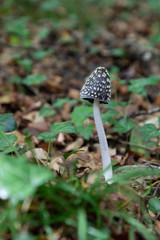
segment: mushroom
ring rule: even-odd
[[[93,110],[95,123],[97,131],[100,144],[101,154],[104,173],[105,180],[111,185],[112,181],[107,181],[112,178],[113,175],[112,170],[111,160],[108,148],[108,145],[101,118],[100,111],[100,103],[109,103],[109,102],[111,98],[111,87],[109,74],[106,68],[104,67],[97,67],[85,81],[84,85],[82,87],[80,94],[80,98],[90,101],[93,105]]]

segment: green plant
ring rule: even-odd
[[[63,122],[52,124],[50,128],[50,132],[44,132],[39,135],[39,139],[43,139],[46,142],[51,142],[55,140],[56,135],[60,133],[60,132],[67,133],[76,133],[76,131],[74,127],[70,122],[71,121],[65,121],[67,122]]]
[[[57,112],[50,106],[43,106],[40,110],[39,114],[41,115],[39,116],[47,117],[52,116]]]
[[[151,124],[147,123],[149,124],[146,124],[140,128],[140,130],[143,136],[145,142],[145,146],[149,147],[153,146],[157,146],[157,150],[156,151],[157,155],[157,159],[159,158],[160,152],[159,146],[160,138],[160,127],[158,127],[157,127],[153,124],[149,123]],[[159,120],[159,126],[160,126],[160,118],[158,118]]]
[[[52,104],[53,108],[58,109],[62,107],[64,107],[62,106],[66,103],[72,104],[70,105],[74,105],[78,102],[76,100],[67,98],[56,98],[56,102]]]
[[[65,133],[76,133],[76,129],[74,127],[71,123],[70,121],[65,121],[67,122],[63,122],[52,124],[50,128],[50,132],[44,132],[39,135],[38,139],[41,139],[48,143],[49,143],[48,148],[48,154],[49,156],[50,148],[50,144],[56,140],[55,138],[57,134],[62,133],[60,132]]]
[[[33,52],[32,56],[33,58],[34,59],[39,61],[46,57],[51,55],[53,53],[54,49],[55,48],[51,48],[47,50],[41,49],[38,50]]]
[[[152,223],[148,220],[149,218],[143,203],[143,199],[126,184],[127,179],[128,180],[132,178],[125,173],[118,176],[117,181],[114,185],[106,187],[105,183],[100,182],[100,178],[96,179],[92,186],[85,188],[80,179],[72,176],[66,180],[58,177],[51,176],[50,172],[47,169],[39,168],[28,163],[24,159],[20,162],[16,162],[21,166],[12,166],[15,162],[15,158],[10,165],[11,159],[6,158],[4,163],[8,164],[11,169],[16,171],[16,176],[8,175],[8,171],[5,171],[6,177],[8,176],[9,180],[8,183],[14,180],[15,182],[14,188],[10,189],[5,182],[4,185],[9,193],[8,198],[13,202],[9,201],[5,211],[1,214],[0,231],[1,235],[7,232],[11,233],[17,240],[18,235],[29,234],[31,238],[35,239],[33,235],[37,236],[41,233],[35,234],[33,230],[40,226],[44,236],[49,236],[51,233],[54,238],[57,231],[63,228],[64,232],[61,236],[76,234],[79,239],[112,239],[112,231],[117,225],[121,225],[119,230],[123,231],[126,222],[132,230],[132,234],[134,237],[137,231],[147,240],[156,240],[157,238],[152,230]],[[142,175],[159,174],[160,170],[156,170],[151,169],[148,173],[146,170],[141,170],[137,169],[132,176],[137,177]],[[121,204],[117,204],[117,199],[111,199],[111,194],[116,194],[119,192],[122,196],[128,195],[129,201],[121,200]],[[141,206],[140,212],[144,215],[144,222],[143,224],[139,221],[136,212],[132,210],[136,208],[137,204]],[[29,233],[23,233],[22,228],[23,224],[27,225]],[[123,185],[125,180],[125,186],[120,187],[119,183]],[[35,179],[37,179],[34,183],[34,186],[32,182]],[[112,208],[109,207],[112,202]],[[50,183],[54,181],[54,185]],[[31,218],[31,222],[27,220]],[[9,224],[6,225],[6,220]]]
[[[94,127],[94,126],[90,124],[86,124],[84,123],[87,118],[93,115],[93,108],[90,106],[77,106],[77,108],[76,106],[71,114],[71,117],[74,124],[76,128],[76,129],[80,134],[82,136],[87,140],[89,139],[92,133],[92,131]]]
[[[153,212],[154,213],[158,213],[160,210],[160,200],[155,198],[150,198],[148,202],[149,207],[148,205],[149,210]]]
[[[114,132],[126,133],[130,130],[135,126],[135,124],[132,120],[128,118],[129,119],[124,118],[122,119],[121,119],[117,121],[116,121],[114,129]]]
[[[16,204],[21,200],[23,200],[29,197],[33,194],[37,187],[38,186],[42,184],[48,180],[51,179],[52,175],[50,171],[45,168],[42,167],[40,168],[36,165],[29,163],[25,157],[24,156],[16,157],[4,155],[2,154],[0,157],[0,162],[1,166],[0,173],[0,185],[1,193],[0,198],[5,199],[10,199],[11,203]],[[14,185],[12,184],[14,181]]]
[[[155,176],[160,174],[160,170],[147,167],[131,166],[117,167],[115,169],[114,184],[106,186],[105,182],[101,182],[102,171],[91,186],[86,186],[89,176],[79,179],[75,175],[71,175],[66,178],[56,176],[46,168],[29,162],[25,156],[20,154],[16,156],[7,154],[3,151],[0,155],[0,201],[3,206],[3,212],[0,207],[1,218],[0,225],[0,233],[2,237],[6,234],[11,234],[13,239],[21,239],[25,238],[33,240],[40,236],[40,232],[35,229],[41,228],[44,237],[55,237],[57,230],[63,228],[64,232],[62,236],[66,235],[71,236],[76,234],[78,239],[90,239],[99,240],[112,239],[113,230],[118,224],[122,232],[126,223],[130,229],[128,235],[135,236],[137,231],[147,240],[156,240],[158,239],[152,229],[153,227],[144,205],[142,196],[129,187],[129,182],[135,179],[144,178],[148,176]],[[47,142],[54,140],[55,136],[60,132],[69,133],[78,133],[69,121],[50,125],[51,129],[49,133],[43,133],[38,137]],[[12,131],[16,129],[16,122],[11,114],[2,114],[0,117],[0,128],[4,133]],[[148,203],[150,210],[156,213],[159,211],[159,200],[151,198]],[[144,221],[142,224],[138,219],[137,212],[144,216]],[[121,198],[120,204],[116,198],[112,198],[112,195]],[[22,230],[24,225],[27,226],[28,232]],[[140,209],[136,210],[138,205],[142,205]],[[90,108],[83,108],[90,110]],[[69,156],[68,154],[65,159]]]
[[[158,83],[158,79],[160,78],[156,75],[151,75],[150,77],[146,78],[141,78],[137,79],[129,80],[130,84],[128,87],[128,89],[132,92],[139,94],[143,96],[146,96],[147,94],[147,92],[145,88],[147,86],[153,85],[157,85]]]
[[[45,79],[47,79],[45,75],[41,74],[31,74],[29,75],[23,79],[22,84],[29,86],[32,85],[37,85],[45,81],[47,80]]]
[[[21,60],[17,60],[17,63],[24,68],[27,72],[31,72],[32,68],[32,60],[28,58]]]
[[[16,141],[17,141],[17,137],[13,134],[7,134],[5,133],[13,132],[17,127],[17,126],[16,122],[11,113],[8,113],[4,114],[0,114],[0,151],[4,151],[5,150],[9,151],[10,148],[10,151],[13,151],[14,147],[13,146]]]
[[[13,76],[8,80],[12,83],[21,84],[28,86],[37,85],[44,82],[47,79],[45,75],[41,74],[31,74],[22,79],[21,77],[17,76]]]

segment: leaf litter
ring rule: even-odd
[[[129,21],[120,20],[118,17],[124,7],[121,0],[118,5],[110,12],[111,16],[117,16],[110,19],[106,31],[94,38],[86,44],[80,34],[72,29],[52,29],[50,33],[42,40],[33,35],[32,41],[37,49],[48,49],[54,46],[54,50],[40,59],[34,57],[31,72],[31,76],[36,77],[39,73],[40,79],[35,78],[35,84],[28,83],[26,78],[28,74],[24,67],[17,64],[13,55],[17,53],[17,48],[11,45],[7,38],[5,40],[6,46],[1,47],[0,95],[0,101],[1,113],[13,113],[19,128],[14,133],[18,138],[16,144],[20,147],[26,145],[26,140],[23,133],[27,132],[31,138],[32,149],[27,149],[25,153],[32,162],[34,157],[37,162],[51,169],[56,175],[66,179],[70,176],[75,174],[80,179],[84,188],[88,188],[93,185],[102,167],[98,139],[95,129],[93,129],[89,138],[85,139],[81,133],[59,133],[56,137],[55,141],[51,144],[49,154],[48,152],[49,142],[45,143],[42,139],[38,139],[39,134],[45,132],[49,132],[52,124],[65,122],[74,120],[71,116],[77,108],[83,104],[79,99],[79,93],[84,80],[95,67],[102,65],[112,70],[113,65],[119,68],[116,74],[110,74],[113,78],[112,85],[112,100],[123,101],[129,103],[127,106],[115,106],[118,115],[111,117],[111,121],[105,121],[104,125],[110,149],[111,157],[114,162],[116,167],[121,166],[134,166],[138,164],[145,166],[148,165],[152,168],[154,166],[160,167],[159,160],[160,154],[156,152],[160,145],[148,147],[144,145],[145,139],[135,139],[136,133],[133,132],[134,124],[140,127],[146,124],[154,124],[154,130],[159,128],[158,119],[159,115],[159,111],[152,114],[140,115],[127,120],[127,116],[143,111],[147,111],[156,107],[160,107],[160,100],[159,96],[160,84],[160,78],[159,64],[157,60],[160,57],[159,52],[160,47],[158,43],[150,48],[146,47],[148,43],[148,39],[153,30],[148,24],[148,19],[141,18],[134,12]],[[112,200],[108,199],[103,199],[101,206],[112,211],[117,211],[116,202],[127,210],[131,209],[130,201],[126,196],[127,188],[121,186],[122,191],[112,192]],[[150,186],[150,192],[154,192],[156,197],[159,198],[159,189],[154,188],[158,186],[159,176],[149,176],[130,181],[134,189],[138,191],[141,195],[145,194],[147,187]],[[113,231],[112,239],[127,239],[128,233],[130,229],[129,223],[130,219],[121,218],[113,219],[121,224],[117,230],[116,224],[111,221],[106,222]],[[131,201],[133,209],[132,210],[135,214],[140,216],[140,222],[145,222],[144,215],[136,201]],[[160,226],[158,213],[154,214],[149,209],[149,214],[154,220],[156,233],[160,235]],[[39,114],[41,108],[46,105],[55,111],[55,115],[45,116]],[[35,52],[31,49],[26,49],[22,47],[18,51],[21,54],[25,57],[30,56]],[[81,124],[83,128],[89,124],[94,125],[92,115],[88,111],[87,120]],[[61,239],[66,229],[62,226],[57,227],[57,239]],[[20,84],[14,83],[9,80],[13,76],[23,78],[22,83],[28,84]],[[157,81],[148,80],[152,85],[147,87],[145,83],[150,75],[158,75]],[[58,99],[64,99],[66,98],[70,99],[58,107],[54,107]],[[65,161],[63,156],[66,152],[73,153]],[[143,201],[146,202],[153,194],[149,194]],[[152,140],[155,141],[159,133],[155,133]],[[101,106],[102,113],[106,113],[106,108]],[[79,113],[83,121],[83,110]],[[136,234],[136,239],[141,239],[140,235]],[[113,212],[108,213],[112,218]],[[125,83],[119,81],[124,79]],[[70,101],[74,99],[74,104]],[[72,239],[64,237],[62,239]]]

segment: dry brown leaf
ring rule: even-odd
[[[63,145],[61,146],[66,146],[65,139],[65,134],[63,133],[59,133],[57,136],[56,143]]]
[[[91,186],[95,181],[99,175],[98,176],[98,172],[94,172],[94,173],[89,174],[86,182],[87,186]]]
[[[155,117],[152,117],[146,120],[142,123],[142,121],[140,125],[144,126],[142,125],[146,124],[154,124],[158,129],[159,125],[158,120],[158,116],[153,116]]]
[[[13,94],[8,94],[10,95],[5,95],[0,97],[0,104],[9,104],[13,102],[14,100],[14,98]]]
[[[72,88],[71,88],[68,93],[68,97],[74,99],[78,100],[79,98],[80,91],[76,89]]]
[[[156,220],[155,222],[155,226],[156,230],[160,237],[160,221]]]
[[[64,148],[64,152],[69,152],[74,150],[78,150],[83,144],[84,143],[84,139],[80,137],[81,138],[79,138],[75,141],[67,145],[65,149]]]
[[[65,42],[71,41],[72,40],[72,36],[70,32],[66,30],[65,30],[61,31],[61,32],[60,36],[62,41]]]
[[[44,121],[40,121],[42,122],[34,122],[28,123],[28,127],[31,128],[32,128],[38,131],[39,132],[41,132],[50,131],[50,127],[48,123]]]
[[[13,135],[17,136],[18,139],[16,140],[18,141],[14,142],[20,146],[24,146],[25,144],[25,139],[24,135],[22,135],[20,131],[16,130],[12,132],[9,133],[11,134],[15,134]]]
[[[24,102],[26,110],[25,111],[26,114],[31,111],[39,109],[38,110],[41,108],[42,104],[42,102],[40,101],[36,102],[35,103],[33,99],[28,96],[26,96],[25,99],[25,104]]]
[[[155,104],[159,106],[160,106],[160,96],[158,94],[155,98]]]
[[[116,148],[110,148],[109,146],[109,150],[110,156],[115,156],[116,154]],[[99,143],[95,143],[94,146],[94,148],[96,149],[96,153],[97,151],[100,155],[100,144]]]
[[[43,121],[45,119],[43,117],[39,115],[39,111],[33,111],[26,114],[23,114],[23,119],[28,120],[35,123]]]
[[[50,162],[49,161],[48,167],[53,170],[60,174],[63,174],[65,170],[64,164],[64,160],[63,156],[59,156],[55,158]]]
[[[54,76],[54,79],[50,80],[47,80],[45,85],[48,91],[52,93],[55,93],[62,92],[63,88],[62,79],[60,76]]]
[[[32,161],[34,160],[34,157],[38,163],[42,163],[45,167],[47,164],[47,162],[43,160],[47,160],[47,152],[41,148],[34,148],[36,149],[32,149],[31,151],[28,151],[25,153],[28,158]]]

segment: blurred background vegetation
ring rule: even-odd
[[[11,37],[10,41],[14,44],[18,43],[18,38],[25,39],[25,44],[29,46],[29,41],[27,42],[31,37],[34,31],[33,27],[40,24],[46,26],[39,33],[42,38],[48,35],[51,29],[59,29],[70,28],[83,31],[85,37],[89,40],[93,38],[97,34],[98,34],[106,28],[109,21],[117,18],[121,20],[128,21],[132,18],[132,13],[135,14],[141,18],[145,17],[150,23],[154,33],[150,36],[151,44],[154,44],[160,41],[159,29],[160,25],[159,21],[160,19],[160,2],[153,0],[145,0],[147,1],[139,0],[103,0],[99,1],[93,0],[2,0],[0,9],[1,21],[0,26],[5,31],[6,35]],[[117,8],[117,12],[113,14],[113,8]]]
[[[152,175],[146,169],[134,173],[132,168],[135,163],[143,162],[141,157],[144,153],[144,162],[149,163],[151,157],[156,159],[157,166],[159,163],[159,135],[160,117],[157,125],[143,123],[141,129],[144,136],[140,133],[139,120],[135,119],[135,113],[152,109],[159,105],[160,99],[159,91],[160,33],[160,1],[154,0],[49,0],[0,0],[0,88],[2,95],[0,101],[2,113],[12,112],[18,124],[18,131],[25,137],[24,148],[17,147],[17,155],[25,152],[29,149],[45,146],[45,151],[48,144],[42,145],[36,137],[43,131],[47,131],[48,125],[30,125],[34,119],[25,119],[26,112],[32,113],[36,109],[43,118],[43,123],[49,124],[71,120],[74,124],[81,123],[79,132],[85,140],[83,145],[92,145],[98,141],[92,133],[93,126],[82,132],[83,123],[91,114],[91,106],[82,106],[79,100],[79,91],[86,76],[98,65],[103,65],[109,70],[113,87],[111,103],[107,105],[108,111],[102,115],[104,122],[111,124],[107,131],[110,136],[110,141],[116,150],[113,159],[117,156],[124,160],[122,164],[131,165],[129,172],[119,177],[115,186],[106,187],[99,179],[92,185],[86,185],[87,176],[84,170],[84,178],[76,176],[75,166],[70,176],[56,175],[53,180],[54,184],[49,184],[50,174],[37,170],[33,163],[26,163],[23,157],[19,159],[11,156],[2,158],[6,172],[1,168],[4,178],[4,185],[8,182],[8,188],[16,197],[21,196],[15,204],[11,195],[9,200],[1,200],[0,211],[2,217],[0,221],[0,235],[3,234],[5,239],[26,240],[50,239],[55,240],[52,233],[53,228],[57,234],[70,237],[62,239],[95,240],[119,239],[140,239],[155,240],[152,222],[153,217],[158,221],[160,206],[159,199],[153,198],[158,193],[159,179],[143,179],[144,187],[141,179],[132,185],[138,189],[138,193],[125,183],[139,176],[158,175],[151,167]],[[1,150],[5,150],[14,144],[17,139],[11,134],[10,145],[3,146],[5,133],[1,133]],[[153,212],[157,213],[157,218],[152,215],[151,219],[142,208],[144,203]],[[157,146],[157,151],[154,155],[150,150],[151,143]],[[66,143],[74,142],[78,135],[67,139]],[[31,191],[31,198],[26,197],[26,191]],[[65,102],[72,106],[63,109]],[[147,141],[156,137],[156,142]],[[82,111],[84,115],[80,116],[76,113]],[[34,179],[38,179],[38,183],[33,184]],[[63,153],[62,145],[58,149]],[[7,122],[2,118],[1,123]],[[129,39],[134,41],[125,43]],[[141,148],[137,149],[137,142]],[[37,237],[30,236],[30,232]],[[150,197],[152,202],[147,203]],[[148,132],[146,127],[151,127]],[[17,176],[14,175],[17,169]],[[117,158],[118,165],[120,160]],[[92,153],[95,158],[95,152]],[[32,174],[28,173],[32,170]]]

